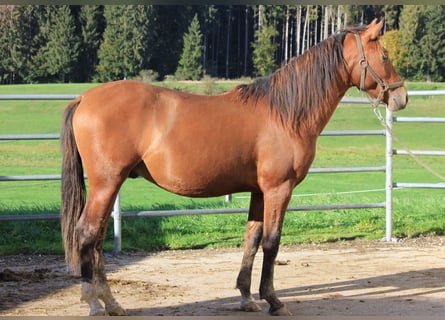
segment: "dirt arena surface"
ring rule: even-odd
[[[275,289],[295,316],[399,316],[432,317],[445,315],[445,237],[434,237],[405,240],[392,243],[376,241],[354,241],[315,245],[281,246],[275,271]],[[238,316],[254,315],[239,311],[239,292],[234,288],[242,254],[242,248],[158,252],[160,253],[135,253],[106,258],[106,268],[111,287],[117,300],[128,310],[129,315],[140,316],[202,316]],[[62,256],[30,255],[0,256],[0,316],[81,316],[89,314],[87,305],[80,302],[80,280],[67,274]],[[260,251],[254,266],[253,292],[258,292],[262,256]],[[268,306],[262,301],[263,315],[267,314]]]

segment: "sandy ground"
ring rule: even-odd
[[[275,272],[275,289],[294,315],[309,316],[411,316],[428,317],[445,315],[445,238],[433,237],[388,243],[376,241],[356,241],[328,244],[281,247]],[[106,258],[106,267],[111,287],[117,300],[127,309],[129,314],[138,316],[181,315],[193,316],[198,315],[237,316],[243,314],[239,309],[239,293],[234,287],[242,253],[242,248],[159,252],[161,253],[135,253]],[[89,314],[87,305],[80,302],[80,279],[67,275],[62,256],[0,256],[0,316],[29,315],[76,316]],[[258,292],[260,270],[262,259],[260,252],[254,266],[253,291]],[[264,315],[268,309],[265,302],[261,302]]]

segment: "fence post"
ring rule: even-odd
[[[114,247],[113,254],[117,254],[121,253],[121,222],[122,214],[120,204],[120,193],[118,193],[114,204],[113,210],[114,232]]]
[[[389,242],[392,241],[392,206],[393,202],[392,199],[393,187],[392,168],[393,170],[392,163],[393,150],[392,143],[392,136],[388,129],[386,129],[386,233],[385,240]],[[386,126],[392,131],[392,112],[386,108]]]

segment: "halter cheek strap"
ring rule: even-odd
[[[369,64],[365,57],[363,46],[360,37],[358,33],[354,33],[360,57],[359,63],[361,68],[360,85],[359,89],[365,92],[365,81],[367,71],[380,87],[380,91],[378,96],[372,104],[375,110],[382,100],[384,93],[390,89],[394,89],[400,87],[404,85],[404,81],[395,82],[390,84],[383,81]]]

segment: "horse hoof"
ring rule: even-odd
[[[269,311],[269,314],[273,316],[292,316],[292,314],[288,309],[286,305],[283,305],[277,309],[273,309],[272,306]]]
[[[126,310],[123,308],[119,306],[115,306],[112,308],[106,308],[106,313],[110,316],[124,316],[128,315]]]
[[[242,301],[240,308],[242,311],[249,312],[258,312],[262,311],[261,307],[254,301],[250,300],[251,301],[243,302]]]
[[[105,309],[101,308],[96,308],[98,309],[91,309],[89,313],[89,316],[105,316],[107,315],[107,311],[106,313]]]

